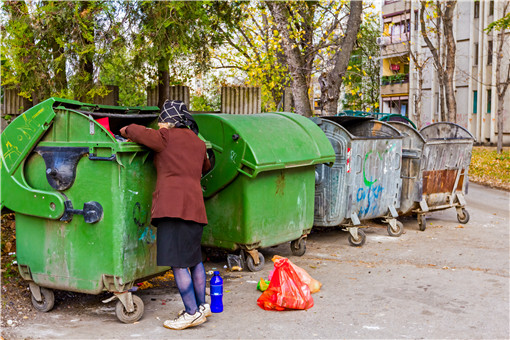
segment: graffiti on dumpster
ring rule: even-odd
[[[150,224],[149,217],[147,210],[142,209],[140,202],[136,202],[133,209],[133,218],[135,223],[138,227],[139,236],[138,240],[146,242],[147,244],[151,244],[155,242],[156,236]]]
[[[21,116],[24,121],[24,124],[16,129],[21,132],[17,134],[17,138],[18,142],[23,141],[24,137],[29,139],[33,137],[35,132],[36,132],[37,128],[34,123],[34,119],[42,113],[45,109],[41,109],[30,118],[25,114]],[[12,158],[17,159],[21,154],[17,146],[12,144],[8,139],[5,143],[5,151],[3,155],[4,159],[8,159],[12,161],[11,157]]]
[[[395,150],[395,144],[387,145],[387,146],[384,152],[370,150],[365,154],[362,167],[364,187],[358,189],[356,197],[358,202],[366,202],[359,210],[359,216],[365,216],[371,212],[376,212],[378,207],[378,200],[385,187],[379,184],[375,185],[378,180],[375,176],[368,176],[367,161],[370,159],[375,159],[371,165],[372,172],[374,171],[388,165],[383,162],[386,154],[391,155],[391,151]]]
[[[371,210],[376,212],[378,205],[378,199],[384,188],[380,185],[374,185],[376,186],[371,186],[367,188],[359,188],[357,192],[356,199],[357,197],[357,202],[364,201],[366,200],[366,207],[361,207],[358,214],[361,216],[367,215]]]

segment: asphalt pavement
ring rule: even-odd
[[[207,338],[230,339],[355,339],[394,338],[431,339],[445,338],[466,339],[510,339],[509,296],[509,221],[510,193],[470,183],[466,206],[472,219],[465,225],[458,223],[454,209],[428,214],[426,231],[419,231],[416,219],[404,219],[405,233],[399,237],[389,237],[384,225],[371,224],[366,230],[367,242],[362,248],[349,246],[347,232],[334,228],[316,230],[308,237],[307,252],[301,257],[292,256],[289,244],[261,250],[267,263],[261,272],[229,272],[223,267],[227,261],[206,263],[206,270],[219,269],[224,279],[224,312],[212,316],[202,325],[181,331],[173,331],[162,327],[163,321],[174,316],[183,306],[176,288],[154,288],[137,292],[145,303],[145,313],[141,320],[133,324],[120,324],[115,315],[115,303],[103,304],[98,296],[84,296],[75,300],[57,301],[54,310],[47,313],[38,313],[35,318],[20,326],[2,329],[4,339],[200,339]],[[315,305],[307,311],[264,311],[255,303],[261,293],[256,290],[257,280],[267,277],[272,268],[271,259],[275,254],[287,257],[323,284],[322,289],[313,295]]]

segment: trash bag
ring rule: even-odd
[[[312,294],[317,292],[321,290],[320,289],[322,285],[319,281],[311,277],[305,270],[298,266],[293,263],[289,260],[290,265],[291,264],[298,275],[303,282],[308,285]],[[273,263],[281,259],[285,258],[278,255],[275,255],[272,259]]]
[[[262,278],[260,278],[259,282],[257,284],[257,289],[263,292],[268,288],[270,282],[269,280],[265,280]]]
[[[268,310],[276,310],[280,311],[290,309],[310,309],[314,304],[308,285],[302,282],[288,259],[282,258],[274,263],[275,270],[268,287],[257,300],[257,304],[263,309]]]

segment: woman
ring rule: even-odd
[[[171,329],[182,329],[202,324],[211,313],[210,306],[205,300],[206,275],[202,261],[201,242],[203,226],[207,224],[207,219],[200,180],[202,175],[211,167],[207,157],[205,144],[198,136],[198,126],[181,101],[172,101],[166,100],[158,120],[159,129],[155,130],[134,124],[123,127],[120,131],[121,135],[137,143],[142,144],[155,151],[154,162],[157,172],[157,180],[152,202],[151,216],[153,225],[157,226],[157,266],[172,266],[176,283],[185,307],[174,320],[165,321],[164,326]]]

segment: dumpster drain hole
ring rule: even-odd
[[[50,204],[50,208],[53,212],[54,211],[56,207],[55,203],[51,202]]]

